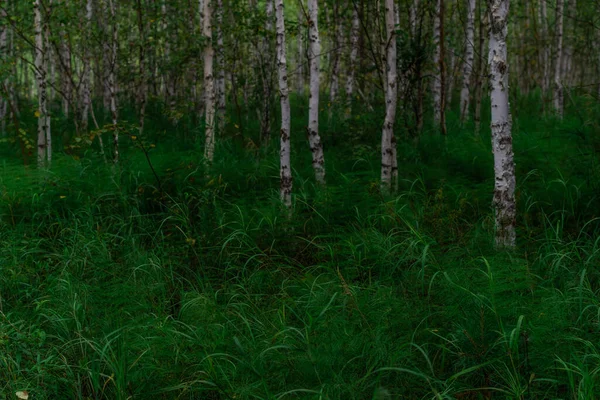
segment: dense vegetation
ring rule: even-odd
[[[518,248],[513,253],[493,250],[493,175],[488,114],[478,135],[470,124],[461,127],[456,111],[449,113],[447,138],[428,126],[416,143],[398,123],[400,183],[397,195],[380,195],[378,141],[383,110],[357,112],[346,122],[334,115],[320,124],[328,162],[328,187],[316,188],[304,137],[294,134],[292,145],[295,182],[294,209],[290,218],[279,202],[278,147],[258,148],[259,124],[250,117],[238,122],[234,112],[217,144],[215,163],[209,173],[202,162],[201,124],[189,115],[172,125],[156,102],[150,104],[143,138],[134,130],[135,112],[121,114],[133,127],[122,141],[121,165],[106,166],[95,145],[61,147],[60,138],[69,136],[71,127],[66,120],[54,119],[55,156],[51,170],[23,167],[18,145],[2,144],[0,280],[0,398],[13,398],[16,391],[27,390],[31,399],[83,398],[296,399],[433,398],[590,399],[599,395],[600,241],[598,233],[600,123],[596,98],[574,95],[562,121],[541,117],[539,95],[513,99],[515,156],[517,168]],[[292,130],[302,131],[306,120],[306,103],[294,100]],[[35,131],[34,107],[22,112],[21,128]]]

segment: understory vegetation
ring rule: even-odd
[[[383,111],[356,113],[345,122],[336,110],[320,124],[327,160],[327,188],[316,187],[305,133],[306,103],[293,103],[292,140],[295,203],[291,217],[280,203],[278,140],[260,147],[258,121],[232,114],[217,142],[215,163],[208,172],[202,161],[202,125],[191,117],[179,116],[177,124],[162,115],[161,104],[150,104],[143,138],[127,122],[120,125],[122,144],[121,165],[106,165],[96,145],[72,138],[69,121],[54,119],[55,157],[50,171],[22,166],[22,148],[7,141],[2,145],[0,231],[0,398],[14,398],[15,392],[27,390],[31,399],[394,399],[591,399],[600,395],[600,243],[598,214],[600,189],[600,123],[596,99],[574,95],[563,121],[542,116],[539,94],[513,101],[518,213],[518,249],[512,253],[493,250],[493,163],[490,145],[489,114],[484,116],[482,133],[475,135],[473,125],[460,126],[457,110],[449,114],[447,138],[429,125],[417,140],[406,133],[411,121],[397,123],[400,180],[395,195],[381,195],[379,188],[380,155],[378,145]],[[34,105],[22,112],[21,130],[35,132]],[[135,111],[122,111],[123,121],[135,121]]]

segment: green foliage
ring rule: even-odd
[[[147,128],[141,136],[127,121],[136,121],[135,112],[124,109],[119,127],[122,140],[122,164],[118,169],[104,164],[91,137],[74,138],[57,154],[51,171],[38,171],[5,161],[0,174],[0,398],[10,398],[18,391],[27,390],[34,399],[220,398],[445,399],[509,398],[513,399],[588,398],[598,397],[598,338],[600,245],[597,216],[599,131],[592,106],[579,108],[584,118],[566,118],[564,122],[527,117],[538,99],[520,98],[521,113],[515,120],[514,138],[518,171],[519,249],[512,254],[493,251],[493,223],[490,196],[493,180],[488,132],[476,136],[469,125],[460,129],[457,115],[449,113],[449,136],[444,140],[426,129],[418,144],[398,127],[400,178],[398,194],[388,197],[379,194],[378,113],[356,113],[346,122],[335,113],[321,125],[327,153],[328,188],[319,190],[313,183],[304,127],[304,103],[294,98],[293,148],[295,204],[289,219],[278,201],[278,153],[276,147],[258,148],[258,122],[233,114],[220,138],[212,171],[205,170],[195,138],[198,130],[192,117],[179,114],[176,126],[161,104],[149,102]],[[91,133],[110,137],[111,124]],[[12,155],[12,144],[7,141],[1,151]],[[239,133],[241,123],[246,126],[246,136]]]

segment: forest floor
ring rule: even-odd
[[[180,121],[176,128],[149,112],[148,132],[141,138],[131,130],[122,132],[123,154],[119,168],[106,167],[96,148],[58,150],[49,172],[21,165],[16,146],[2,144],[0,230],[0,399],[14,398],[14,392],[28,390],[31,399],[290,399],[294,398],[321,399],[484,399],[590,399],[600,396],[600,243],[598,214],[600,207],[600,125],[595,100],[583,98],[563,122],[541,118],[536,103],[514,102],[514,142],[518,189],[518,249],[511,253],[493,250],[493,167],[487,118],[481,134],[475,134],[471,124],[461,128],[451,114],[447,139],[428,127],[418,142],[408,138],[402,121],[397,126],[400,179],[396,195],[384,196],[378,191],[380,115],[355,115],[349,122],[323,119],[322,132],[326,148],[327,188],[315,186],[301,116],[293,120],[294,209],[290,219],[278,201],[278,139],[268,149],[259,149],[247,135],[259,129],[249,121],[229,120],[226,133],[218,141],[216,162],[208,176],[201,161],[202,149],[191,139],[203,132],[191,122]],[[53,131],[68,136],[69,124],[57,121]],[[34,130],[34,121],[23,121],[23,128]]]

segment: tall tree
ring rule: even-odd
[[[291,118],[289,95],[287,67],[284,12],[284,7],[283,0],[276,0],[275,4],[276,8],[276,37],[277,63],[281,111],[280,148],[280,192],[281,200],[286,207],[291,211],[292,203],[291,198],[292,188],[292,184],[290,140]]]
[[[226,102],[226,96],[225,75],[226,71],[225,66],[225,52],[223,34],[223,0],[216,0],[217,5],[216,8],[216,32],[217,40],[216,63],[218,68],[216,89],[218,130],[219,134],[222,134],[225,124]]]
[[[491,29],[489,47],[491,115],[492,149],[494,157],[495,184],[493,200],[495,211],[495,243],[498,248],[514,248],[516,244],[516,212],[515,189],[516,185],[512,143],[512,121],[509,102],[509,76],[507,42],[509,9],[509,0],[489,0],[489,6]]]
[[[312,163],[317,183],[325,185],[325,171],[323,147],[319,133],[319,110],[320,76],[321,43],[320,39],[318,25],[318,0],[308,0],[309,26],[309,37],[310,45],[309,49],[310,71],[309,121],[308,122],[308,136],[310,147],[312,154]]]
[[[474,0],[467,0],[467,19],[465,45],[465,57],[463,67],[463,84],[461,94],[460,108],[461,110],[461,120],[464,121],[469,118],[470,91],[471,85],[471,77],[473,69],[474,57],[474,21],[476,1]]]
[[[38,167],[45,167],[50,165],[52,150],[51,144],[50,117],[48,108],[47,87],[47,64],[46,53],[47,47],[44,39],[43,18],[43,13],[41,0],[35,0],[34,5],[34,23],[35,45],[35,53],[34,70],[36,78],[38,93],[38,109],[36,113],[38,120],[38,124],[37,147],[38,147],[37,156]]]
[[[359,48],[360,23],[357,6],[353,0],[349,0],[352,11],[352,24],[350,34],[350,38],[351,48],[348,66],[346,85],[346,111],[345,116],[349,117],[351,110],[353,101],[355,81],[356,64]]]
[[[389,192],[391,189],[394,161],[393,159],[395,152],[392,146],[396,143],[393,139],[394,135],[394,128],[396,116],[397,96],[398,91],[397,84],[397,47],[396,43],[395,10],[394,0],[385,0],[385,15],[387,39],[385,58],[386,72],[386,112],[382,132],[381,150],[382,154],[381,176],[381,181],[382,191]]]
[[[214,51],[212,41],[212,0],[204,0],[203,19],[203,36],[205,40],[204,55],[204,79],[205,101],[205,143],[204,158],[208,164],[212,164],[214,157],[215,135],[214,136],[215,104],[215,94],[213,68]]]
[[[556,44],[555,42],[554,71],[554,85],[553,102],[555,111],[559,117],[562,117],[563,111],[564,95],[562,82],[561,78],[562,66],[563,36],[564,4],[564,0],[557,0],[556,5],[556,31],[555,36]]]

